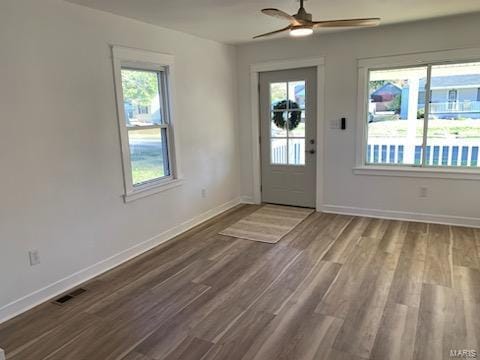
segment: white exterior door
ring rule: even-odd
[[[260,113],[262,197],[262,202],[307,207],[315,207],[316,191],[316,146],[317,90],[316,68],[296,69],[259,73],[260,99]]]

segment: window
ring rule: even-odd
[[[480,83],[480,62],[466,62],[438,64],[432,62],[421,66],[407,66],[383,69],[379,68],[366,69],[366,98],[361,110],[366,112],[366,141],[364,149],[363,165],[397,165],[423,167],[480,168],[480,103],[478,94]]]
[[[159,189],[171,184],[178,178],[178,172],[174,162],[175,156],[174,140],[171,115],[172,115],[170,85],[172,74],[173,60],[171,56],[139,51],[132,49],[113,47],[115,79],[121,140],[125,187],[125,199],[136,199],[139,193],[149,194],[154,189]]]

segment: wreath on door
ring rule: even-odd
[[[299,124],[301,120],[301,110],[295,111],[290,111],[287,121],[285,120],[283,111],[274,111],[272,119],[275,124],[278,128],[285,129],[286,127],[286,123],[288,120],[288,130],[294,130]],[[273,109],[275,110],[300,109],[299,105],[295,102],[290,100],[283,100],[274,105]]]

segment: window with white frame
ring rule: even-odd
[[[170,55],[165,55],[124,48],[113,47],[113,50],[119,124],[122,144],[122,152],[126,198],[130,195],[166,185],[176,179],[177,175],[174,159],[174,141],[171,114],[171,104],[170,83],[172,72],[173,60]]]
[[[480,86],[480,62],[464,62],[426,63],[418,65],[383,68],[376,66],[366,69],[366,88],[362,108],[365,112],[366,134],[363,147],[364,155],[362,159],[363,165],[397,165],[423,167],[480,168],[480,102],[478,96],[478,90]]]

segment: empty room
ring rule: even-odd
[[[245,0],[0,0],[0,360],[443,360],[480,358],[480,4],[479,0]]]

